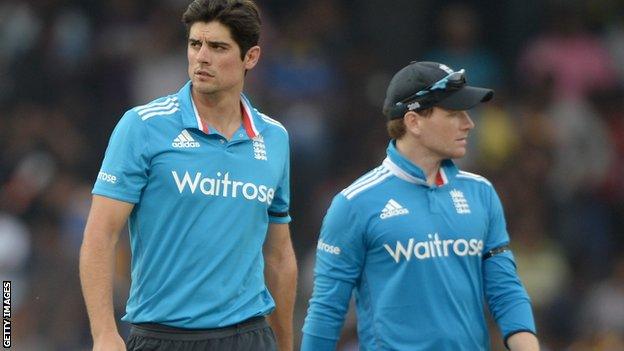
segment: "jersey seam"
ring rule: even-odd
[[[277,194],[279,189],[279,193],[283,195],[283,186],[284,180],[289,178],[289,175],[286,174],[289,169],[290,159],[290,148],[288,135],[286,135],[286,154],[284,158],[284,162],[282,162],[282,169],[281,176],[277,185],[275,193]],[[289,218],[290,202],[290,196],[289,196],[287,205],[285,210],[279,211],[280,212],[286,212]],[[273,203],[267,207],[267,211],[271,211],[271,207]],[[276,217],[270,215],[268,217]],[[290,189],[287,190],[290,194]],[[290,188],[290,181],[289,183],[289,188]],[[278,212],[277,210],[272,212]],[[279,143],[279,140],[276,141]],[[279,149],[279,144],[278,147]]]
[[[142,123],[144,127],[144,134],[145,140],[144,145],[145,145],[144,149],[146,153],[146,156],[151,154],[150,153],[149,146],[150,146],[148,141],[150,140],[149,136],[149,132],[146,123]],[[149,165],[148,169],[151,169],[152,163],[151,165],[152,160],[150,156],[149,161]],[[146,181],[146,185],[147,187],[147,183]]]
[[[372,316],[372,320],[371,327],[374,337],[373,339],[374,345],[373,349],[376,350],[378,349],[378,345],[380,344],[379,339],[379,334],[377,328],[377,319],[371,304],[368,305],[371,307],[371,310],[369,311]],[[367,283],[366,285],[368,297],[369,300],[373,299],[372,298],[370,284]],[[367,273],[363,272],[362,273],[363,278],[366,278],[366,274]]]
[[[494,200],[492,192],[489,192],[489,201],[487,210],[488,216],[487,215],[488,222],[486,235],[484,243],[484,250],[485,248],[485,244],[486,244],[490,241],[490,237],[495,235],[492,232],[492,227],[494,222],[493,215],[493,204]]]
[[[131,203],[135,205],[138,203],[140,196],[134,196],[137,194],[131,194],[119,191],[113,191],[109,189],[103,188],[105,189],[96,189],[94,188],[92,192],[93,194],[102,196],[106,197],[125,202]]]
[[[368,225],[363,226],[361,225],[356,227],[357,232],[361,234],[359,240],[361,240],[363,245],[365,249],[365,253],[361,265],[362,269],[360,277],[361,282],[367,282],[365,284],[369,302],[368,305],[370,308],[370,315],[372,316],[371,331],[373,336],[374,348],[372,348],[376,350],[379,343],[379,334],[376,327],[376,315],[373,308],[370,302],[372,296],[370,284],[368,284],[368,280],[367,275],[364,269],[366,265],[366,254],[368,246],[366,242],[365,238],[367,234],[366,228],[371,227]],[[347,200],[346,204],[348,207],[349,214],[355,217],[354,219],[358,217],[363,217],[363,214],[354,208],[354,204]],[[361,223],[361,221],[354,220],[355,223]],[[386,181],[386,179],[380,183],[380,184]]]
[[[140,225],[137,220],[135,231],[137,243],[139,249],[138,252],[145,253],[145,248],[142,239],[142,229]],[[149,131],[146,123],[143,123],[144,127],[144,141],[146,156],[150,155],[149,144]],[[139,195],[139,200],[149,182],[149,171],[152,167],[152,159],[153,158],[149,157],[148,165],[145,176],[146,176],[146,180],[145,185]],[[140,276],[142,275],[139,271],[136,276]],[[140,270],[143,265],[139,265],[138,269]],[[128,236],[130,236],[130,230],[128,230]],[[130,226],[130,220],[127,225]],[[140,303],[142,301],[138,300],[136,301]],[[141,294],[138,294],[140,298]],[[142,257],[144,255],[139,255]]]
[[[354,221],[355,223],[359,223],[359,222],[355,220],[362,215],[353,207],[351,203],[347,200],[346,203],[347,208],[348,212],[347,215],[347,219],[350,215],[354,217]],[[364,230],[365,227],[363,227],[360,225],[355,225],[356,232],[362,233],[360,236],[359,240],[361,240],[363,245],[364,244],[365,244],[363,236],[366,234]],[[352,240],[347,240],[345,243],[346,247],[353,251],[358,251],[357,249],[350,244],[353,239],[355,239],[355,237],[351,237]],[[362,263],[362,267],[364,266]]]

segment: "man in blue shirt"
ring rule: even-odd
[[[127,350],[115,326],[112,298],[112,283],[115,249],[121,229],[128,223],[132,253],[131,286],[124,319],[133,324],[127,346],[129,350],[181,350],[186,349],[217,350],[283,350],[292,350],[292,319],[297,270],[289,232],[289,157],[288,134],[281,124],[256,110],[242,93],[245,73],[257,64],[260,54],[258,43],[260,24],[257,6],[250,0],[197,0],[190,4],[183,16],[188,32],[189,82],[175,93],[131,109],[124,114],[112,134],[93,192],[94,196],[81,250],[80,275],[94,340],[94,350]]]
[[[467,138],[474,125],[466,110],[492,98],[493,90],[467,86],[463,70],[454,71],[445,65],[432,62],[413,62],[395,74],[389,85],[383,111],[389,120],[387,126],[391,139],[384,162],[335,196],[324,220],[317,248],[314,288],[303,330],[302,351],[335,350],[352,292],[355,292],[360,350],[489,350],[489,338],[484,310],[486,302],[504,337],[506,345],[512,350],[539,350],[530,301],[517,275],[500,200],[490,182],[481,176],[459,170],[451,160],[465,155]]]

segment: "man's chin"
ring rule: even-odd
[[[194,91],[204,94],[208,94],[212,93],[216,91],[215,87],[211,84],[208,84],[205,82],[194,80],[192,80],[192,83]]]
[[[452,154],[450,158],[455,159],[463,158],[466,154],[466,150],[467,149],[463,148],[459,150],[455,150]]]

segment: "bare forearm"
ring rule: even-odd
[[[293,350],[293,314],[296,291],[297,269],[294,253],[277,262],[267,262],[265,269],[265,276],[268,287],[276,303],[276,308],[268,318],[270,324],[277,337],[278,346],[280,351],[288,351]]]
[[[117,333],[117,329],[114,317],[113,306],[113,280],[115,264],[115,257],[116,241],[110,240],[98,240],[96,235],[90,235],[85,232],[85,239],[81,248],[80,261],[80,276],[83,293],[94,339],[96,339],[101,335],[108,333]]]
[[[87,222],[80,254],[80,280],[90,322],[94,343],[93,351],[122,351],[126,349],[124,342],[117,330],[113,309],[113,283],[115,264],[115,255],[117,243],[120,233],[134,205],[105,197],[94,195],[91,208]]]
[[[508,342],[509,349],[512,351],[539,351],[539,345],[537,337],[534,334],[526,332],[520,332],[509,337]]]

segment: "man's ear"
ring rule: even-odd
[[[255,67],[258,62],[260,57],[261,51],[260,47],[256,45],[250,48],[245,55],[244,60],[244,66],[246,70],[249,70]]]
[[[422,127],[423,118],[424,117],[413,111],[408,111],[404,116],[403,120],[407,131],[411,132],[411,133],[416,135],[420,135]]]

